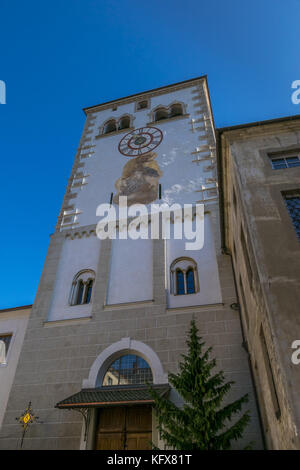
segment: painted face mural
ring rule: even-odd
[[[123,169],[122,176],[116,181],[115,185],[117,192],[113,199],[114,204],[119,204],[119,196],[127,196],[127,202],[128,206],[138,203],[147,204],[155,201],[158,197],[159,178],[162,176],[162,172],[158,164],[155,160],[158,155],[152,150],[160,144],[162,139],[162,133],[159,129],[151,127],[146,127],[135,130],[128,134],[120,141],[119,148],[120,153],[128,157],[135,157],[126,163]]]
[[[157,154],[153,152],[140,156],[126,163],[123,169],[122,176],[116,181],[115,186],[118,191],[113,200],[114,204],[118,204],[119,196],[127,196],[127,202],[128,206],[137,203],[141,203],[146,204],[150,203],[158,198],[158,191],[159,179],[162,175],[162,171],[160,169],[158,164],[155,160]]]

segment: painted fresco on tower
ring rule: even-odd
[[[158,154],[152,151],[162,142],[162,133],[158,128],[150,127],[144,127],[133,131],[129,133],[120,141],[119,148],[120,153],[127,157],[133,158],[124,165],[121,177],[116,180],[115,185],[117,192],[113,199],[114,204],[119,204],[119,196],[127,196],[127,202],[128,206],[139,203],[146,204],[153,202],[158,198],[159,180],[163,173],[156,160]]]
[[[156,160],[157,154],[153,152],[139,156],[128,162],[124,165],[121,177],[116,181],[115,186],[117,190],[117,193],[113,199],[114,204],[118,204],[119,200],[119,196],[127,196],[127,202],[128,206],[138,203],[147,204],[155,201],[158,197],[159,178],[162,176],[162,172]]]

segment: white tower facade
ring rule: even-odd
[[[250,394],[251,423],[246,430],[244,442],[255,441],[257,449],[262,446],[258,415],[247,355],[242,346],[243,341],[239,313],[234,307],[237,299],[230,257],[222,253],[219,232],[219,208],[214,128],[206,76],[84,109],[86,121],[55,231],[52,236],[43,272],[29,322],[0,437],[0,448],[16,448],[20,431],[15,421],[30,400],[42,422],[31,426],[23,443],[26,448],[79,449],[144,449],[149,438],[163,448],[155,427],[155,416],[151,411],[151,400],[143,395],[145,380],[150,380],[179,405],[181,399],[168,385],[168,372],[176,372],[181,354],[185,352],[186,333],[193,316],[207,346],[213,346],[218,365],[235,384],[230,398],[236,398],[245,392]],[[105,204],[119,213],[121,196],[126,196],[129,210],[135,204],[144,204],[149,212],[152,204],[204,204],[204,244],[202,249],[186,249],[187,238],[153,239],[120,239],[121,221],[116,224],[116,237],[101,240],[97,235],[97,225],[101,219],[98,205]],[[125,436],[121,431],[124,418],[130,425]],[[152,218],[145,222],[149,231]]]

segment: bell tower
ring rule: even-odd
[[[181,356],[185,351],[186,332],[193,317],[207,346],[212,346],[219,367],[224,370],[226,377],[236,382],[231,399],[249,392],[250,400],[251,424],[245,432],[244,442],[255,441],[256,448],[261,448],[260,430],[247,354],[242,345],[243,341],[239,313],[231,307],[237,300],[230,257],[221,251],[215,134],[206,76],[137,94],[84,109],[86,120],[55,230],[52,236],[38,290],[29,321],[0,437],[0,448],[16,448],[19,436],[15,418],[30,400],[41,421],[29,430],[23,448],[50,449],[143,449],[150,438],[163,448],[156,431],[154,415],[144,387],[147,380],[178,405],[182,400],[168,384],[168,373],[176,371]],[[135,239],[122,237],[121,218],[116,219],[116,237],[102,239],[98,237],[99,207],[104,204],[119,213],[121,197],[126,197],[128,212],[137,204],[144,205],[149,214],[152,204],[204,205],[204,244],[202,249],[186,249],[187,237],[163,239],[147,237]],[[146,405],[139,421],[136,407],[129,410],[128,405],[142,406],[143,401]],[[127,435],[122,432],[124,419],[129,424]],[[122,403],[119,412],[116,403]],[[242,449],[243,441],[236,445]]]

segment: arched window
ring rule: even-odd
[[[185,293],[184,278],[184,274],[181,269],[177,269],[176,272],[176,291],[177,295],[184,295]]]
[[[158,107],[154,109],[151,113],[151,117],[153,122],[161,121],[162,120],[167,119],[171,119],[176,117],[181,116],[185,117],[189,115],[186,114],[186,106],[184,103],[180,102],[174,102],[168,106],[158,105]]]
[[[93,270],[85,269],[87,270],[83,270],[76,274],[73,280],[70,294],[69,303],[71,305],[78,305],[87,304],[91,302],[93,286],[95,277],[95,274]]]
[[[155,111],[154,118],[155,121],[159,121],[164,119],[168,119],[169,115],[168,114],[168,110],[164,108],[160,108]]]
[[[130,128],[130,118],[129,116],[125,116],[121,118],[120,117],[118,129],[120,130]]]
[[[84,288],[84,284],[82,280],[79,280],[78,284],[78,288],[77,295],[76,304],[78,305],[82,304]]]
[[[186,280],[187,290],[187,294],[190,294],[195,293],[195,285],[194,274],[194,270],[191,268],[189,268],[186,272]]]
[[[179,103],[174,103],[176,104],[171,105],[170,113],[170,117],[173,117],[182,115],[183,113],[182,105]]]
[[[93,284],[93,280],[89,280],[91,281],[88,281],[86,288],[85,298],[85,302],[83,302],[87,304],[90,303],[91,299]]]
[[[126,354],[121,356],[114,360],[108,368],[104,376],[102,386],[112,386],[123,385],[142,384],[153,383],[153,377],[151,369],[148,363],[141,357],[134,354]]]
[[[198,277],[197,264],[193,259],[185,257],[181,257],[174,260],[170,267],[170,288],[171,294],[176,295],[185,295],[197,293],[200,290]]]
[[[117,127],[116,122],[113,118],[112,120],[110,120],[105,124],[103,129],[103,133],[106,134],[117,131]]]

